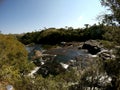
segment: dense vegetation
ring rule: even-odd
[[[24,34],[21,38],[20,36],[19,39],[22,43],[27,44],[33,43],[40,44],[57,44],[63,41],[65,42],[76,41],[85,41],[91,39],[103,39],[103,36],[101,36],[105,33],[104,26],[102,24],[98,25],[95,24],[95,25],[88,27],[90,28],[86,27],[85,29],[73,29],[72,27],[66,28],[68,29],[64,28],[57,29],[55,28],[50,28],[40,31],[28,33]]]
[[[9,84],[13,85],[14,89],[17,90],[85,90],[89,89],[85,87],[90,87],[90,89],[94,89],[95,90],[95,87],[97,87],[101,90],[120,90],[120,48],[118,47],[120,44],[120,14],[120,0],[101,0],[102,5],[109,8],[110,11],[111,9],[111,14],[107,14],[103,15],[102,24],[90,26],[88,28],[88,24],[85,28],[77,29],[73,29],[72,27],[66,28],[62,28],[58,29],[54,28],[49,28],[41,31],[31,32],[25,34],[21,36],[22,35],[4,35],[0,34],[0,90],[5,90],[5,86]],[[63,41],[67,42],[76,41],[86,41],[91,39],[97,40],[99,39],[104,45],[107,49],[115,49],[115,45],[117,46],[117,50],[114,52],[116,56],[116,58],[114,59],[110,59],[104,60],[101,58],[95,58],[96,63],[93,67],[92,65],[84,70],[79,72],[75,69],[71,69],[70,71],[67,71],[56,76],[51,75],[45,78],[44,79],[41,75],[37,75],[33,78],[28,76],[28,73],[33,69],[34,65],[30,62],[28,60],[28,55],[24,45],[22,44],[29,44],[33,43],[38,44],[58,44]],[[106,83],[105,85],[101,86],[99,80],[102,76],[100,75],[106,75],[112,79],[110,83]]]
[[[0,34],[0,85],[1,83],[4,84],[9,84],[16,85],[17,83],[22,81],[22,77],[28,73],[29,73],[31,69],[33,69],[34,64],[33,66],[33,64],[28,62],[27,57],[27,51],[25,49],[24,45],[18,41],[17,40],[14,36],[8,35],[4,35]]]
[[[102,19],[103,23],[105,23],[109,25],[118,25],[119,27],[120,23],[120,0],[100,0],[102,5],[102,6],[107,7],[107,11],[108,10],[112,13],[108,14],[106,14],[108,13],[104,14]]]
[[[108,25],[113,26],[113,27],[109,29],[111,30],[107,29],[109,30],[106,34],[106,38],[107,36],[110,41],[111,41],[115,40],[114,41],[118,42],[119,46],[120,44],[120,39],[119,41],[120,35],[120,0],[101,0],[101,4],[105,7],[109,8],[107,9],[112,13],[103,15],[103,17],[102,21]],[[110,60],[105,62],[105,69],[108,75],[111,76],[112,80],[111,82],[112,86],[110,89],[119,90],[120,88],[120,50],[118,47],[117,49],[116,56],[116,60]]]

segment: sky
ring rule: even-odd
[[[13,34],[31,32],[36,30],[40,30],[46,27],[47,28],[53,27],[58,28],[63,28],[66,26],[76,28],[81,28],[85,25],[83,24],[89,24],[91,25],[98,22],[96,19],[97,16],[101,14],[104,10],[104,9],[101,5],[99,0],[2,0],[2,2],[0,2],[0,31],[2,31],[2,33],[7,34],[11,33]]]

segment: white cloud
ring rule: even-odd
[[[83,20],[83,16],[79,16],[77,19],[78,21],[82,21]]]

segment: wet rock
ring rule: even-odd
[[[94,40],[89,40],[91,41],[87,41],[83,44],[82,49],[87,49],[89,53],[94,55],[101,51],[100,43],[98,43],[98,42]]]

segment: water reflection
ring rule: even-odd
[[[44,52],[42,53],[44,54],[56,55],[56,57],[54,57],[54,60],[58,62],[64,62],[65,63],[69,61],[70,60],[76,60],[77,57],[80,57],[81,59],[85,59],[86,55],[88,55],[88,53],[84,50],[80,50],[76,47],[71,47],[69,48],[56,48],[48,50],[47,50]],[[26,49],[29,53],[29,55],[33,55],[34,52],[32,51],[36,50],[40,50],[42,52],[43,50],[41,45],[35,45],[33,46],[26,46]]]

